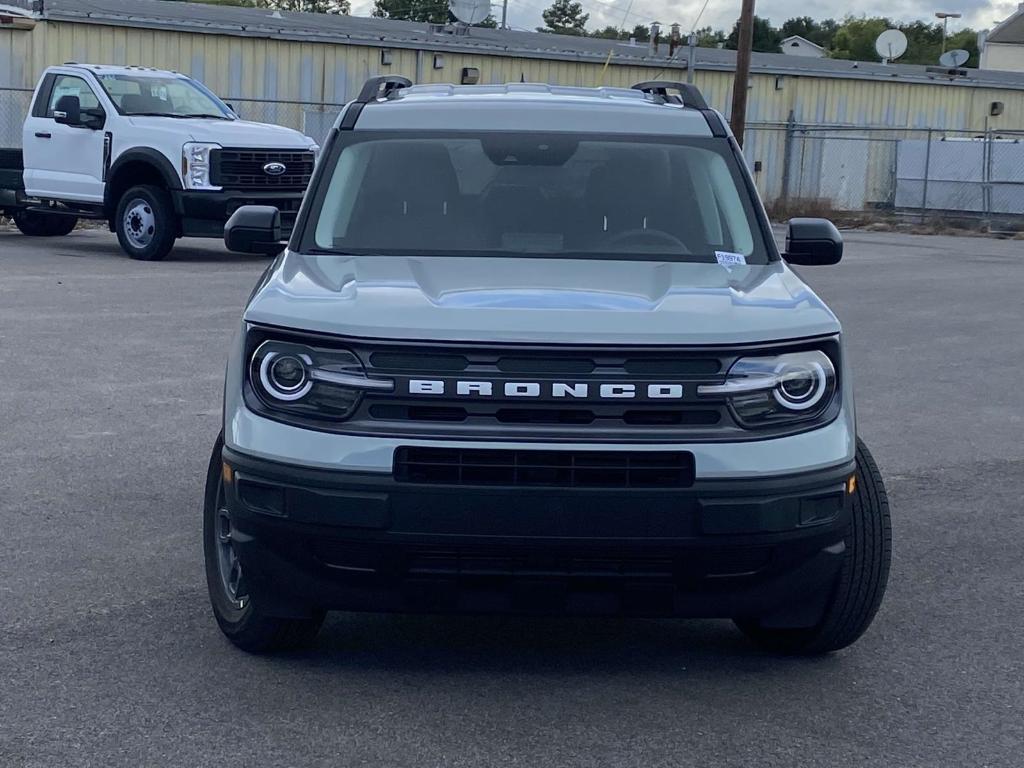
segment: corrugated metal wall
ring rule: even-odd
[[[70,60],[118,64],[135,64],[182,71],[200,79],[227,100],[266,100],[297,103],[288,113],[249,108],[248,115],[301,128],[306,117],[301,104],[340,104],[353,97],[368,76],[387,73],[404,74],[424,82],[450,82],[459,78],[461,67],[478,67],[484,83],[528,81],[587,86],[604,85],[627,86],[642,80],[685,75],[650,68],[508,56],[443,52],[443,66],[435,69],[435,52],[391,48],[392,65],[382,67],[380,47],[304,42],[63,22],[44,22],[31,31],[0,30],[0,87],[31,88],[45,66]],[[984,88],[937,81],[931,84],[754,73],[751,79],[748,122],[785,124],[791,113],[798,124],[983,130],[991,101],[1005,102],[1004,115],[992,119],[992,128],[1024,128],[1024,91]],[[750,161],[760,160],[765,169],[778,169],[785,150],[785,130],[760,130],[748,134],[746,153]],[[726,112],[731,100],[732,72],[697,71],[697,82],[712,105]],[[780,173],[757,174],[761,193],[772,199],[780,190]]]
[[[71,59],[98,63],[137,64],[179,70],[201,79],[224,97],[336,103],[349,99],[368,76],[385,73],[416,74],[416,51],[392,48],[393,63],[386,67],[380,65],[380,49],[361,46],[312,43],[47,21],[30,32],[0,31],[0,83],[30,88],[44,67]],[[753,73],[748,118],[752,122],[785,122],[792,109],[797,123],[982,130],[989,102],[1002,100],[1007,107],[997,123],[1005,127],[1024,127],[1024,92],[939,83],[930,84],[799,76],[778,77]],[[574,85],[627,85],[659,75],[667,80],[669,73],[656,69],[602,64],[445,52],[443,69],[433,68],[433,52],[422,54],[421,79],[425,82],[451,82],[465,65],[480,68],[483,83],[526,80]],[[699,71],[696,79],[710,101],[721,110],[729,107],[732,73]]]

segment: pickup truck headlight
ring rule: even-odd
[[[183,145],[181,173],[184,185],[186,189],[214,191],[220,190],[222,188],[211,183],[211,151],[222,147],[217,143],[190,142]]]
[[[825,353],[814,350],[767,357],[748,357],[737,360],[729,370],[724,383],[698,386],[698,394],[702,396],[725,396],[737,420],[742,426],[751,428],[771,426],[814,419],[823,413],[833,401],[837,386],[835,366]]]
[[[252,353],[249,368],[249,383],[263,407],[268,410],[310,419],[344,420],[354,412],[364,392],[372,390],[381,391],[393,391],[394,383],[390,380],[368,378],[358,357],[350,351],[342,348],[327,348],[285,341],[265,340]]]

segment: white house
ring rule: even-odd
[[[1024,72],[1024,3],[1020,3],[1017,11],[986,34],[980,42],[981,53],[979,66],[984,69]]]
[[[785,54],[804,57],[825,58],[826,52],[824,48],[800,36],[794,35],[782,40],[780,46],[781,52]]]

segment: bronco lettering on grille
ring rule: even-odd
[[[541,397],[583,399],[591,398],[604,399],[633,399],[640,397],[655,400],[677,400],[683,398],[683,385],[676,383],[656,383],[646,384],[624,383],[532,382],[509,381],[503,382],[465,380],[452,381],[418,379],[408,379],[408,393],[412,395],[445,395],[470,398],[504,397],[509,398],[537,398]]]

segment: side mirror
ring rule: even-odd
[[[784,258],[789,264],[804,265],[833,265],[841,260],[843,253],[843,243],[842,236],[832,222],[826,219],[810,218],[794,218],[789,221]]]
[[[105,124],[106,112],[101,108],[89,108],[80,111],[80,117],[82,125],[93,130],[99,130],[103,128]]]
[[[248,205],[239,208],[231,215],[224,227],[224,241],[227,248],[233,252],[274,256],[283,250],[281,221],[279,210],[274,206]]]
[[[53,114],[55,122],[66,125],[75,126],[81,125],[81,118],[80,101],[78,96],[70,95],[64,95],[59,98],[55,106]]]

